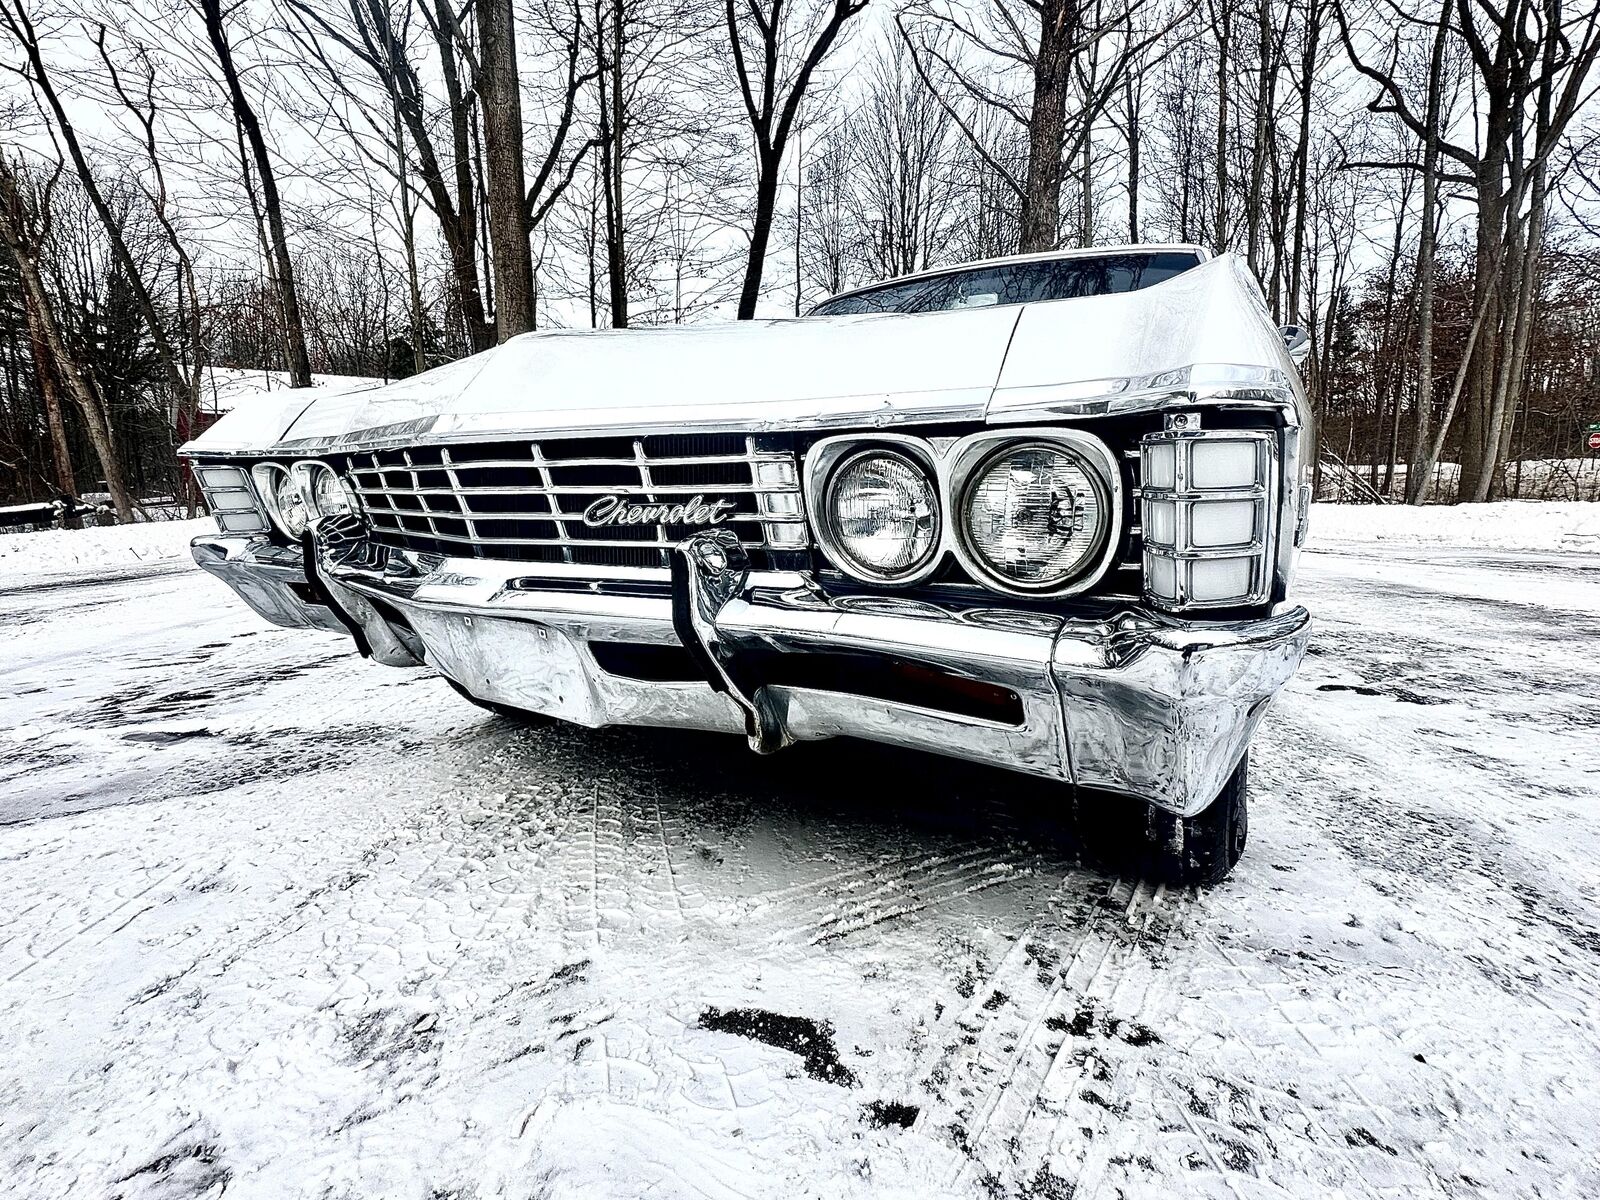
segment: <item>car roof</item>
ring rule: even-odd
[[[1201,245],[1189,243],[1127,243],[1102,246],[1053,250],[1012,255],[932,267],[921,271],[874,282],[828,296],[813,307],[899,283],[935,277],[959,271],[1039,261],[1064,260],[1124,253],[1193,252],[1201,263],[1212,258],[1211,252]]]

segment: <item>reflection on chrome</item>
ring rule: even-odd
[[[279,428],[229,416],[187,448],[220,527],[194,542],[195,560],[277,625],[341,633],[380,664],[437,669],[473,700],[588,725],[629,724],[741,734],[757,753],[843,735],[967,759],[1058,781],[1103,806],[1142,802],[1155,866],[1182,882],[1223,878],[1244,846],[1244,766],[1252,734],[1306,649],[1311,619],[1286,598],[1306,520],[1309,414],[1297,374],[1242,262],[1179,247],[1183,270],[1129,293],[916,311],[609,335],[603,349],[577,335],[520,337],[474,360],[288,416]],[[994,280],[1023,265],[1001,259],[971,277]]]

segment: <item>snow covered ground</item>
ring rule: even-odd
[[[1231,881],[1207,892],[1164,888],[1085,859],[1060,792],[1015,776],[865,746],[823,743],[756,759],[730,738],[520,726],[465,705],[436,677],[364,664],[340,638],[270,629],[181,556],[182,526],[43,535],[25,551],[0,540],[0,1155],[0,1194],[24,1197],[260,1197],[1593,1196],[1600,1193],[1600,763],[1600,559],[1589,514],[1517,505],[1518,518],[1317,510],[1299,592],[1319,617],[1311,654],[1263,727],[1253,758],[1251,844]]]

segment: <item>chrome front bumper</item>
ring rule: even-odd
[[[1209,805],[1238,761],[1272,697],[1296,669],[1309,639],[1310,619],[1303,607],[1243,622],[1178,621],[1132,605],[1102,618],[1066,617],[975,602],[926,601],[881,594],[830,595],[804,576],[752,576],[735,541],[707,532],[689,540],[675,553],[672,593],[530,576],[526,564],[472,559],[425,560],[380,549],[326,523],[308,540],[314,570],[303,571],[306,554],[242,536],[204,536],[192,543],[197,563],[235,588],[257,613],[281,625],[349,631],[365,652],[390,665],[430,664],[481,699],[593,726],[628,724],[743,733],[757,751],[770,751],[794,742],[851,736],[998,765],[1091,789],[1125,793],[1187,817]],[[1013,698],[1004,715],[983,715],[852,690],[851,662]],[[693,679],[640,678],[602,668],[594,648],[601,643],[684,648],[699,669]],[[828,663],[830,671],[795,670]]]

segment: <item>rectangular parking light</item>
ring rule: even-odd
[[[766,487],[796,487],[798,483],[797,468],[791,460],[757,460],[754,464],[756,485]]]
[[[266,532],[267,524],[245,470],[230,466],[202,466],[195,469],[196,478],[220,530],[226,533],[245,533]]]
[[[254,511],[255,507],[254,495],[246,489],[210,489],[207,494],[211,509],[214,513],[227,512]]]
[[[1219,490],[1252,488],[1260,481],[1260,446],[1258,442],[1224,438],[1212,440],[1194,440],[1190,446],[1189,485],[1196,490]]]
[[[1185,420],[1142,439],[1140,458],[1141,527],[1144,544],[1144,589],[1151,603],[1172,610],[1264,603],[1268,592],[1271,533],[1267,505],[1273,481],[1272,433],[1228,430],[1204,431]]]
[[[793,492],[758,493],[758,504],[763,515],[778,517],[798,517],[801,511],[799,494]]]
[[[196,474],[202,486],[208,489],[225,489],[246,487],[247,482],[246,475],[241,469],[234,467],[201,467],[196,469]]]
[[[1255,559],[1248,557],[1193,560],[1189,565],[1189,599],[1197,603],[1213,603],[1236,602],[1248,597],[1253,590],[1252,570]]]
[[[1248,500],[1222,500],[1191,504],[1189,508],[1190,520],[1190,541],[1194,547],[1207,549],[1250,545],[1256,537],[1258,501]]]
[[[253,510],[240,512],[217,512],[213,514],[220,529],[228,533],[244,533],[265,532],[266,524],[262,516]]]

